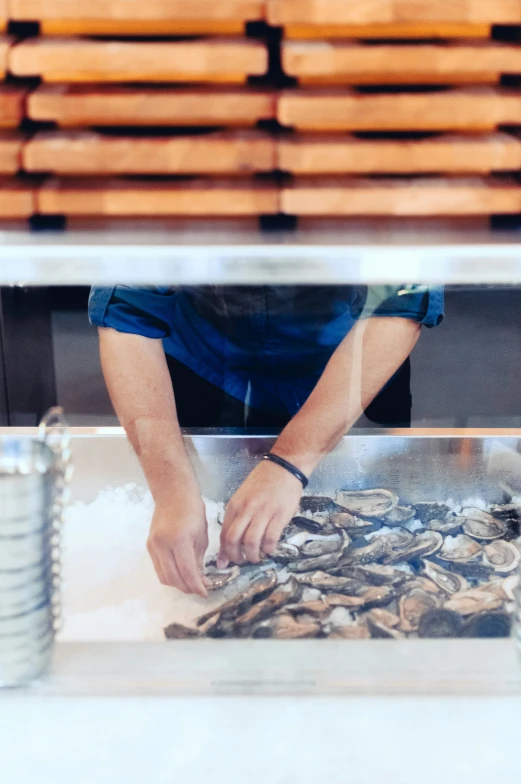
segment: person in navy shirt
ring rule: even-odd
[[[409,357],[423,326],[434,327],[443,319],[443,291],[418,285],[366,287],[362,286],[220,286],[135,288],[122,285],[92,288],[88,311],[91,323],[99,328],[101,358],[104,375],[115,410],[143,466],[156,505],[147,546],[160,581],[188,593],[207,594],[203,571],[203,559],[208,543],[205,509],[195,475],[183,443],[180,426],[276,427],[281,431],[267,459],[259,462],[227,504],[217,565],[223,567],[230,563],[255,562],[274,552],[282,532],[297,511],[306,479],[365,410],[368,417],[385,426],[410,425]]]

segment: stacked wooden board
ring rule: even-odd
[[[521,3],[517,0],[460,0],[367,0],[268,0],[268,21],[284,27],[282,62],[285,73],[298,81],[298,87],[281,95],[278,102],[278,122],[294,131],[280,145],[280,167],[293,175],[292,183],[282,194],[281,210],[294,214],[312,216],[404,215],[409,216],[518,214],[521,202],[521,185],[514,175],[520,171],[521,139],[509,129],[521,123],[520,91],[501,87],[504,75],[521,75],[521,43],[492,39],[493,25],[521,25]]]
[[[53,122],[60,130],[36,133],[23,149],[23,165],[26,172],[56,176],[41,187],[36,200],[40,214],[90,215],[227,216],[257,215],[278,212],[278,192],[269,182],[260,184],[253,178],[260,173],[271,173],[275,167],[275,142],[271,134],[254,129],[259,120],[275,117],[275,101],[270,91],[247,87],[249,77],[264,75],[269,67],[266,42],[245,35],[246,23],[260,20],[264,14],[264,0],[223,0],[218,4],[204,0],[195,4],[188,0],[96,0],[88,5],[78,0],[11,0],[12,19],[40,22],[40,36],[18,43],[10,53],[9,70],[18,77],[39,77],[43,83],[28,99],[28,115],[33,122]]]
[[[0,219],[30,215],[111,216],[240,217],[282,213],[305,217],[396,216],[452,216],[518,214],[521,208],[521,0],[231,0],[148,0],[0,0]]]

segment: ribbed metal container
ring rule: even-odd
[[[6,687],[22,685],[44,673],[50,661],[55,633],[60,617],[59,587],[60,569],[60,538],[61,516],[66,486],[70,470],[70,458],[67,429],[60,409],[52,409],[44,419],[37,439],[19,438],[10,435],[0,437],[0,686]]]

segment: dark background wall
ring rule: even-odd
[[[446,318],[441,326],[432,330],[424,329],[412,359],[413,425],[456,427],[521,427],[521,289],[460,289],[446,292]],[[108,425],[117,423],[104,386],[98,356],[96,331],[89,326],[85,310],[85,291],[54,292],[52,299],[52,321],[58,396],[60,404],[64,406],[72,424]]]

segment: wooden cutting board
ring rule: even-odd
[[[0,219],[19,219],[28,218],[34,214],[35,210],[35,194],[34,187],[12,178],[0,178]]]
[[[155,137],[114,136],[88,132],[40,132],[25,145],[23,155],[24,169],[30,172],[46,172],[69,175],[108,175],[131,174],[173,175],[186,174],[241,175],[273,171],[276,167],[276,141],[270,134],[259,131],[227,131],[199,134],[174,135]]]
[[[210,217],[232,216],[252,216],[279,213],[279,192],[276,186],[266,182],[192,179],[148,182],[143,180],[111,180],[105,181],[54,179],[44,184],[37,193],[37,209],[40,214],[76,216],[198,216]]]
[[[299,24],[318,25],[331,25],[445,22],[456,23],[521,24],[521,0],[274,0],[267,0],[267,16],[270,23],[277,25]]]
[[[299,175],[358,174],[426,174],[435,173],[468,174],[486,174],[497,171],[521,171],[521,139],[504,132],[481,136],[444,135],[418,140],[360,139],[348,136],[329,135],[321,136],[296,135],[280,141],[278,145],[278,169]]]
[[[457,130],[492,130],[501,125],[521,124],[521,92],[484,87],[476,88],[444,90],[439,92],[361,94],[351,90],[315,91],[296,90],[282,93],[278,101],[277,117],[280,123],[303,130],[364,131],[434,131]]]
[[[389,84],[393,83],[416,84],[450,84],[466,82],[494,82],[500,75],[521,73],[521,46],[491,42],[436,44],[368,44],[353,42],[309,42],[285,41],[282,46],[282,60],[284,71],[304,84]]]
[[[15,174],[21,167],[22,146],[25,140],[25,135],[13,132],[5,132],[0,132],[0,175]]]
[[[244,30],[245,22],[264,19],[265,0],[221,0],[217,3],[209,0],[150,0],[144,3],[139,0],[63,0],[10,0],[11,19],[22,21],[40,21],[42,32],[46,35],[152,35],[239,34]]]
[[[515,178],[483,178],[463,179],[402,177],[394,179],[353,179],[296,180],[294,184],[283,188],[281,196],[282,212],[293,215],[338,217],[343,216],[455,216],[509,214],[521,213],[521,184]]]
[[[63,127],[100,126],[233,126],[246,127],[255,125],[259,120],[276,118],[276,99],[273,93],[260,90],[216,87],[210,88],[129,87],[44,85],[30,95],[28,103],[28,115],[32,120],[54,122]]]
[[[14,46],[9,53],[10,72],[18,76],[41,76],[45,81],[56,82],[155,82],[210,82],[241,83],[250,75],[262,75],[267,71],[268,57],[265,45],[258,41],[243,39],[202,39],[169,42],[109,41],[52,38],[48,39],[34,38]]]
[[[7,128],[9,129],[18,127],[24,115],[25,104],[28,91],[26,88],[15,86],[11,84],[0,84],[0,128]]]

